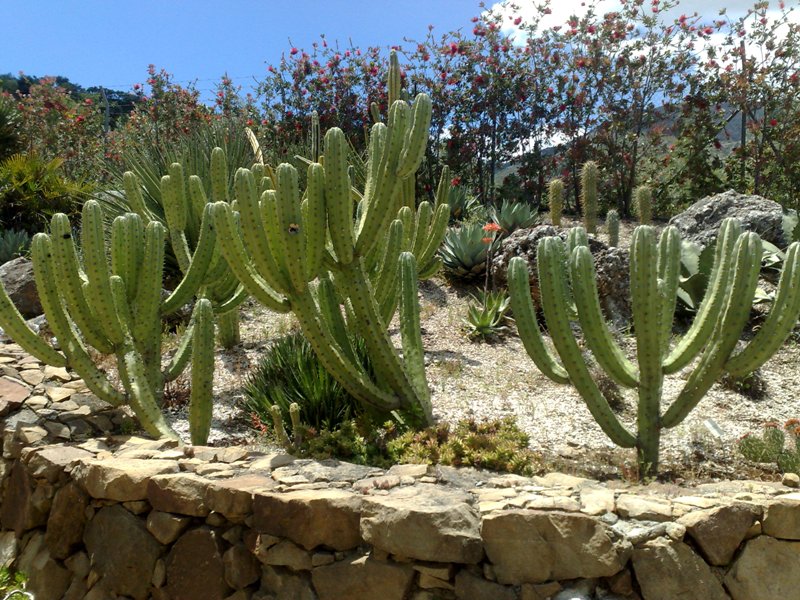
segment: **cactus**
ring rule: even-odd
[[[306,198],[302,205],[297,172],[291,164],[280,164],[276,171],[276,189],[258,193],[252,171],[239,168],[235,177],[236,203],[216,202],[212,210],[224,257],[246,289],[269,309],[295,313],[303,332],[325,368],[360,402],[386,412],[400,408],[421,412],[428,423],[432,421],[429,392],[425,376],[419,326],[417,279],[431,276],[441,265],[436,253],[447,226],[449,207],[443,202],[434,209],[424,201],[413,211],[403,188],[416,171],[424,154],[431,114],[430,98],[420,93],[411,107],[402,99],[391,104],[387,124],[376,123],[370,131],[366,183],[354,216],[347,158],[347,141],[339,128],[327,131],[323,140],[324,165],[312,162],[308,167]],[[372,359],[378,385],[354,358],[348,329],[363,339]],[[388,326],[399,304],[402,357],[389,338]]]
[[[141,182],[133,172],[125,172],[123,178],[126,196],[132,211],[136,212],[145,223],[156,220],[163,223],[167,229],[167,236],[181,272],[188,281],[180,294],[174,295],[173,302],[165,308],[168,313],[180,307],[173,303],[186,303],[192,299],[192,294],[184,293],[191,289],[199,290],[200,294],[211,302],[216,316],[219,341],[224,348],[231,348],[240,342],[238,306],[248,297],[230,270],[216,247],[212,243],[204,248],[202,275],[199,262],[194,264],[193,272],[189,273],[191,257],[200,246],[202,216],[208,201],[203,181],[196,175],[189,176],[181,163],[174,162],[170,165],[168,174],[161,177],[159,188],[159,197],[164,210],[163,219],[149,209],[143,199]],[[229,199],[229,176],[225,152],[220,148],[215,148],[211,151],[208,183],[212,201]],[[199,284],[192,279],[200,276]]]
[[[587,161],[583,166],[581,172],[581,185],[580,200],[584,215],[584,223],[586,231],[591,234],[596,234],[598,215],[598,191],[599,169],[597,163],[593,161]]]
[[[634,192],[634,203],[637,216],[641,224],[652,224],[652,189],[646,185],[640,185]]]
[[[32,256],[37,287],[47,319],[58,342],[59,352],[32,333],[0,285],[0,324],[18,344],[45,363],[73,369],[99,398],[113,405],[130,404],[146,431],[156,437],[178,437],[166,422],[159,408],[164,382],[176,378],[185,368],[191,351],[193,357],[192,426],[192,443],[205,443],[211,412],[211,379],[213,375],[213,324],[210,301],[202,299],[197,302],[188,328],[174,358],[162,373],[161,366],[161,315],[165,306],[182,306],[173,299],[181,294],[194,295],[209,261],[207,248],[214,244],[210,207],[204,211],[201,240],[194,255],[190,256],[186,275],[171,297],[160,299],[163,272],[165,228],[157,221],[144,222],[137,214],[129,213],[116,218],[112,225],[110,263],[104,238],[102,210],[96,201],[87,201],[83,208],[82,237],[83,264],[79,261],[67,216],[58,213],[52,217],[51,234],[37,233],[32,242]],[[116,355],[119,375],[124,391],[118,391],[92,360],[86,345],[94,347],[99,353]]]
[[[739,451],[746,458],[754,462],[765,463],[776,463],[781,472],[800,473],[800,422],[796,419],[789,419],[783,427],[792,439],[789,449],[784,447],[786,436],[776,423],[772,422],[764,425],[764,430],[760,439],[748,434],[739,440]]]
[[[610,247],[617,247],[619,244],[619,236],[620,220],[618,212],[612,208],[607,214],[606,221],[608,236],[608,243]]]
[[[641,226],[634,232],[631,254],[631,291],[633,320],[637,345],[638,370],[614,340],[600,310],[593,259],[587,247],[577,244],[567,258],[563,241],[552,237],[542,239],[538,247],[537,264],[544,317],[556,351],[555,355],[544,346],[531,299],[527,267],[523,259],[515,256],[509,264],[509,286],[513,310],[525,348],[541,372],[558,383],[573,383],[602,430],[619,446],[637,448],[640,478],[657,475],[661,430],[679,425],[724,372],[740,375],[751,372],[763,364],[789,335],[800,314],[800,242],[789,246],[776,298],[765,325],[741,351],[735,352],[740,333],[747,321],[760,267],[761,241],[755,233],[742,233],[738,221],[725,219],[719,233],[713,272],[705,298],[691,327],[673,349],[669,349],[679,276],[680,238],[675,227],[666,227],[658,241],[653,227]],[[618,384],[638,390],[639,402],[636,434],[629,432],[617,419],[595,383],[571,329],[566,306],[566,280],[571,281],[572,291],[585,341],[597,362]],[[699,360],[681,392],[663,414],[660,408],[664,376],[682,368],[699,355]],[[563,265],[569,264],[569,277]]]
[[[551,221],[554,226],[560,227],[562,216],[564,188],[563,181],[560,179],[554,179],[550,181],[548,188],[549,198],[549,205]]]

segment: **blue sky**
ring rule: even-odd
[[[440,32],[471,26],[470,18],[480,13],[479,0],[284,0],[136,0],[132,2],[121,0],[7,0],[3,5],[4,27],[0,42],[0,73],[23,71],[31,75],[62,75],[83,86],[101,85],[114,89],[129,90],[134,83],[145,82],[147,65],[151,63],[172,73],[178,82],[198,81],[196,85],[206,99],[215,83],[224,72],[245,88],[252,84],[254,76],[261,79],[268,63],[276,62],[291,45],[309,48],[324,32],[328,40],[352,41],[360,46],[401,44],[404,37],[423,38],[430,23]]]

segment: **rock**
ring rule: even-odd
[[[147,487],[147,498],[153,508],[159,511],[199,517],[206,517],[210,512],[204,501],[206,493],[207,481],[201,477],[191,474],[180,473],[174,474],[157,475],[150,478]]]
[[[112,505],[100,509],[86,527],[84,541],[94,571],[99,574],[104,589],[139,600],[143,600],[147,597],[156,562],[161,552],[161,546],[147,530],[143,522],[119,505]]]
[[[594,259],[597,276],[596,280],[601,306],[606,316],[616,323],[625,323],[630,320],[631,315],[629,285],[629,259],[628,250],[621,248],[612,248],[590,235],[589,247]],[[527,261],[533,299],[536,306],[539,306],[539,297],[538,274],[535,267],[537,243],[546,236],[557,236],[566,240],[568,230],[550,225],[541,225],[528,229],[521,229],[514,232],[502,241],[500,247],[492,258],[491,271],[494,284],[502,288],[507,286],[507,271],[510,259],[518,255]]]
[[[516,595],[512,587],[503,585],[486,580],[473,574],[466,570],[462,570],[455,576],[455,591],[456,597],[460,600],[516,600]]]
[[[256,493],[253,502],[253,530],[292,540],[307,550],[322,546],[341,551],[354,548],[360,544],[361,540],[359,529],[361,498],[353,493],[332,489],[327,490],[305,490],[282,493]]]
[[[780,539],[796,540],[800,540],[800,494],[785,495],[769,505],[767,509],[765,517],[762,523],[763,533],[772,537]]]
[[[18,382],[5,377],[0,377],[0,416],[4,416],[19,409],[30,394],[30,388]]]
[[[623,494],[618,497],[616,502],[617,512],[621,517],[629,519],[653,521],[669,521],[672,517],[672,510],[671,503],[667,500],[656,498],[639,496],[631,494]]]
[[[596,487],[585,487],[580,490],[580,495],[581,511],[589,515],[601,515],[615,511],[615,496],[613,491],[606,488]]]
[[[479,528],[479,515],[466,501],[468,497],[462,493],[437,493],[428,486],[416,486],[391,495],[367,498],[362,505],[361,532],[364,541],[389,553],[418,560],[475,564],[483,558],[483,551]]]
[[[149,532],[163,545],[168,545],[177,539],[190,523],[190,518],[175,515],[157,510],[152,510],[148,516],[146,526]]]
[[[784,473],[782,480],[782,484],[788,487],[795,488],[800,487],[800,476],[796,473]]]
[[[20,461],[15,461],[10,472],[5,493],[0,508],[0,520],[3,529],[14,530],[18,539],[26,530],[46,524],[47,514],[38,503],[34,502],[34,492],[36,484],[29,475],[27,470]]]
[[[80,461],[93,458],[93,454],[83,449],[71,446],[56,445],[39,448],[33,448],[28,452],[23,451],[23,458],[31,475],[37,478],[43,478],[52,483],[56,482],[62,474],[68,471],[70,467]]]
[[[284,598],[294,600],[319,600],[312,587],[309,575],[305,573],[301,574],[294,573],[286,569],[278,567],[264,566],[262,571],[261,582],[261,589],[274,594],[265,596],[265,599],[276,600]],[[256,600],[259,596],[254,596],[252,600]]]
[[[243,544],[236,544],[227,550],[223,556],[223,561],[225,576],[225,580],[230,587],[237,590],[244,588],[258,580],[260,576],[261,572],[260,566],[255,558],[247,549]]]
[[[206,527],[199,527],[183,534],[173,546],[167,558],[167,583],[166,590],[172,600],[195,600],[199,598],[206,600],[222,600],[232,591],[224,579],[225,571],[222,556],[222,542],[217,533]]]
[[[262,475],[252,474],[215,481],[207,482],[205,502],[209,509],[221,514],[232,521],[237,522],[253,512],[253,493],[268,491],[275,488],[275,482],[270,478]]]
[[[780,204],[756,195],[740,194],[733,190],[728,191],[701,199],[670,220],[669,224],[677,227],[683,239],[696,243],[703,247],[715,241],[720,224],[724,219],[729,217],[738,219],[744,230],[756,232],[762,239],[783,248],[788,244],[783,231],[783,211]]]
[[[41,315],[43,311],[36,287],[31,259],[20,257],[0,265],[0,280],[10,298],[24,318],[29,319]]]
[[[493,565],[499,582],[506,584],[539,583],[554,580],[611,576],[620,571],[627,560],[627,549],[612,543],[610,530],[605,524],[580,513],[565,513],[556,511],[508,510],[484,516],[481,531],[487,556]]]
[[[702,598],[706,600],[726,600],[727,596],[721,584],[704,561],[692,552],[691,548],[686,544],[662,538],[658,538],[647,542],[634,550],[632,558],[634,571],[640,586],[644,600],[673,600],[677,598]]]
[[[266,564],[274,566],[285,566],[295,571],[312,570],[312,558],[310,553],[288,540],[283,540],[269,547],[261,560]]]
[[[312,571],[312,580],[320,600],[340,600],[346,598],[357,598],[361,600],[403,600],[411,588],[414,578],[415,572],[410,566],[379,561],[365,556],[359,558],[340,561],[330,565],[316,568]]]
[[[551,600],[553,596],[561,590],[561,585],[557,582],[550,582],[543,584],[522,584],[521,589],[520,600]]]
[[[83,486],[92,497],[114,500],[122,502],[127,501],[143,500],[147,498],[147,492],[148,480],[154,476],[167,473],[174,473],[178,471],[177,462],[164,460],[122,459],[115,459],[105,460],[90,460],[84,461],[73,470],[73,479]]]
[[[46,547],[39,546],[39,550],[32,559],[19,565],[28,578],[27,590],[38,600],[63,600],[72,578],[70,571],[63,567],[51,557]]]
[[[733,565],[724,580],[733,600],[773,600],[781,598],[795,598],[800,587],[800,542],[781,541],[765,536],[760,536],[747,542],[743,551]]]
[[[8,531],[0,533],[0,568],[9,568],[16,559],[17,557],[18,545],[16,536],[13,531]]]
[[[759,512],[751,506],[742,504],[735,504],[716,508],[691,512],[679,519],[678,523],[684,525],[689,535],[697,544],[706,559],[711,565],[722,566],[727,565],[732,559],[735,552],[744,540],[750,528],[760,516]]]
[[[75,482],[70,482],[56,492],[47,523],[45,540],[52,556],[58,559],[66,559],[82,541],[84,530],[86,523],[85,510],[89,502],[89,497]]]

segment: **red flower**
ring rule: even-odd
[[[773,118],[769,121],[769,125],[772,127],[773,127],[777,126],[778,122],[775,118]]]
[[[494,241],[493,238],[489,237],[484,237],[483,239],[482,237],[482,242],[486,244],[490,244]]]
[[[451,179],[451,186],[455,187],[456,186],[460,185],[461,181],[461,178],[457,176]]]
[[[483,226],[483,231],[490,232],[497,232],[501,231],[502,228],[497,224],[492,222],[490,222]]]
[[[290,51],[291,56],[292,55],[296,55],[298,53],[298,49],[296,47],[292,47]]]
[[[520,25],[522,21],[522,18],[520,17],[518,17],[513,21],[514,25]]]

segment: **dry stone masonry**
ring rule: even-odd
[[[800,587],[800,493],[785,484],[741,481],[699,485],[694,488],[608,484],[557,473],[532,478],[426,465],[398,465],[386,470],[332,461],[318,462],[238,447],[212,448],[113,434],[129,417],[92,398],[65,370],[42,367],[13,344],[0,345],[0,418],[2,425],[0,565],[27,573],[36,600],[206,600],[345,600],[448,600],[639,599],[766,600],[796,598]]]

